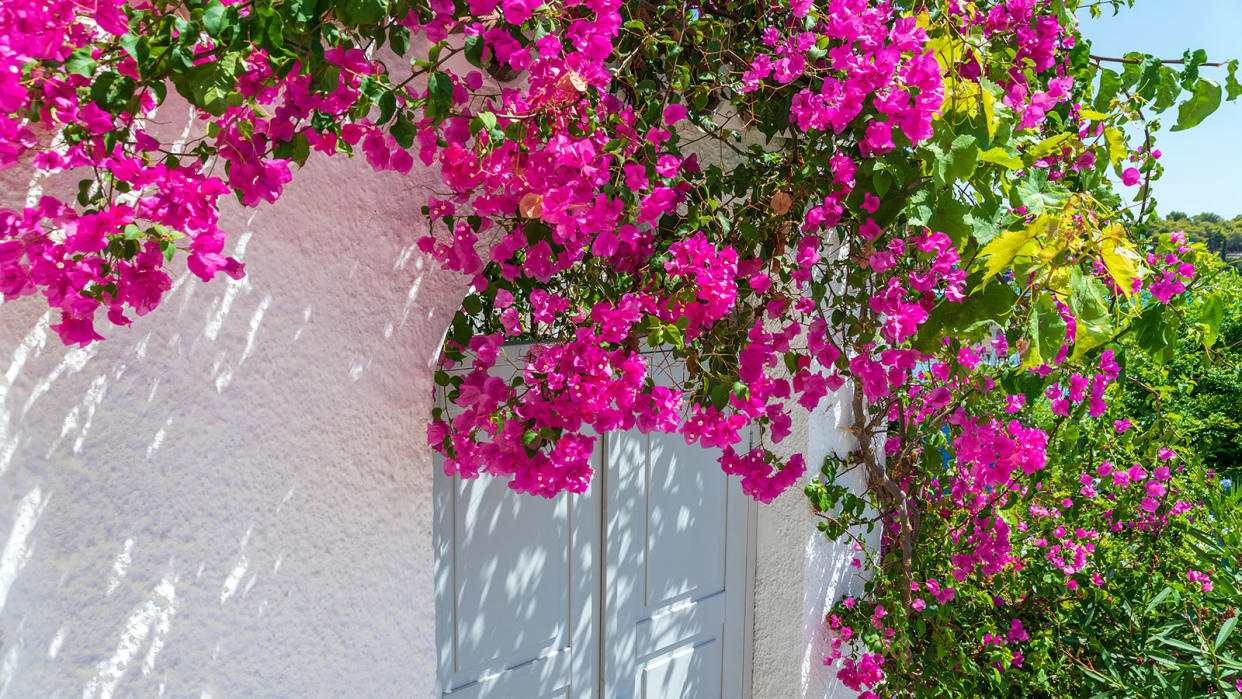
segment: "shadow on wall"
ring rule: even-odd
[[[126,328],[98,326],[108,340],[84,349],[65,348],[47,325],[57,322],[38,298],[21,299],[0,310],[0,659],[0,696],[217,696],[426,695],[433,687],[435,668],[431,535],[431,469],[424,434],[435,352],[464,288],[455,275],[436,274],[414,248],[426,225],[417,212],[434,172],[376,175],[362,161],[320,159],[302,171],[279,204],[255,210],[230,209],[224,226],[249,275],[239,282],[222,277],[208,284],[182,272],[160,308]],[[28,184],[0,180],[0,206],[22,206]]]

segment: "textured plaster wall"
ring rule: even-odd
[[[463,289],[458,276],[434,271],[413,246],[424,225],[418,210],[433,173],[373,174],[362,160],[319,159],[298,174],[280,204],[253,210],[230,205],[226,227],[249,275],[238,283],[222,277],[208,284],[182,273],[161,308],[126,329],[100,324],[107,341],[83,350],[61,346],[38,298],[0,306],[0,697],[71,696],[427,696],[433,689],[435,661],[431,536],[431,464],[423,433],[431,395],[431,361]],[[0,185],[0,206],[21,205],[29,186],[10,171]]]
[[[858,696],[835,679],[836,667],[827,668],[821,663],[828,647],[824,617],[834,601],[845,595],[860,595],[864,581],[858,570],[848,565],[856,554],[849,545],[829,543],[815,528],[817,522],[801,489],[793,487],[769,505],[759,507],[756,558],[753,698],[758,699],[843,699]],[[784,456],[802,451],[808,463],[808,478],[818,474],[818,468],[830,451],[842,456],[855,448],[856,440],[840,426],[850,424],[852,391],[848,385],[839,392],[830,395],[814,413],[796,412],[792,433],[777,448]],[[857,473],[848,475],[856,492],[863,485]]]

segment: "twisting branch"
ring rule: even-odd
[[[867,423],[863,394],[860,385],[855,383],[852,400],[853,423],[852,430],[859,443],[859,450],[866,470],[868,488],[875,492],[886,510],[881,515],[891,512],[896,513],[899,519],[898,543],[901,549],[902,594],[903,604],[909,609],[912,604],[913,562],[913,549],[915,526],[914,522],[919,516],[916,510],[910,506],[909,500],[898,484],[889,477],[884,466],[879,461],[872,445],[872,432]],[[912,650],[907,646],[905,650],[908,659]]]
[[[1144,62],[1137,59],[1107,57],[1090,54],[1089,59],[1099,62],[1111,62],[1127,64],[1138,64]],[[1181,59],[1163,59],[1158,62],[1163,64],[1178,65],[1184,65],[1187,61],[1183,58]],[[1198,64],[1201,67],[1221,67],[1229,65],[1225,62],[1205,62]]]

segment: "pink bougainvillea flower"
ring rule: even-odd
[[[863,202],[860,206],[861,209],[869,213],[874,213],[878,210],[880,203],[880,199],[872,194],[870,193],[864,193],[864,198]]]
[[[674,103],[666,106],[663,111],[662,116],[665,124],[672,126],[682,120],[687,118],[688,112],[684,104]]]

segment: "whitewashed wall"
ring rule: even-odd
[[[849,545],[832,543],[816,530],[816,520],[801,489],[795,486],[768,505],[759,507],[755,590],[754,675],[752,694],[757,699],[803,697],[807,699],[841,699],[858,696],[835,679],[837,667],[827,668],[822,663],[828,645],[824,618],[833,601],[845,595],[861,595],[864,579],[861,572],[848,564],[857,555]],[[792,434],[777,447],[786,455],[802,451],[808,464],[808,479],[817,474],[828,453],[846,454],[854,448],[857,440],[839,427],[852,422],[850,408],[851,390],[848,385],[836,394],[831,394],[812,415],[796,412]],[[862,487],[860,472],[847,475],[857,493]],[[879,532],[867,539],[874,544]]]
[[[435,668],[431,565],[430,459],[423,434],[431,396],[430,366],[445,326],[463,291],[458,276],[435,271],[413,248],[424,227],[418,209],[433,174],[373,174],[362,160],[320,159],[298,174],[279,205],[249,211],[231,205],[226,222],[249,276],[207,284],[183,274],[161,308],[127,329],[99,326],[108,339],[85,350],[67,349],[51,331],[40,299],[29,298],[0,307],[0,690],[2,696],[415,696],[431,692]],[[2,205],[20,204],[28,183],[8,181]]]
[[[41,300],[29,297],[0,307],[0,698],[47,696],[426,696],[433,690],[435,661],[431,537],[431,465],[423,434],[430,406],[432,361],[445,327],[464,290],[459,276],[437,271],[413,246],[424,229],[418,209],[436,178],[432,172],[374,174],[362,160],[312,159],[276,205],[253,210],[229,205],[225,223],[249,276],[205,284],[183,273],[161,308],[127,328],[99,325],[107,340],[82,351],[60,345]],[[824,600],[857,583],[846,566],[851,554],[822,545],[802,494],[796,489],[760,511],[757,535],[753,693],[758,699],[848,696],[822,667]],[[847,445],[835,407],[797,424],[785,447],[806,452],[814,470],[826,452]],[[0,206],[21,206],[31,187],[13,170],[0,174]]]

